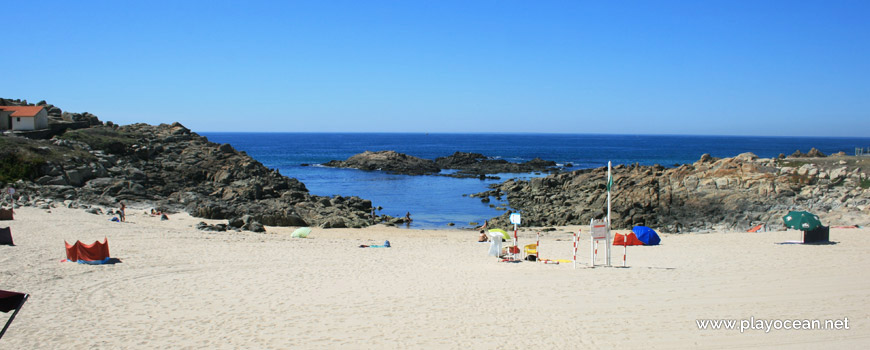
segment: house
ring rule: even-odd
[[[48,129],[48,116],[45,108],[41,106],[0,106],[0,130],[26,131]]]

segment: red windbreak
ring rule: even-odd
[[[104,242],[95,241],[94,243],[89,245],[76,240],[75,244],[71,245],[65,241],[67,256],[67,260],[74,262],[79,260],[92,261],[96,261],[103,260],[109,257],[109,250],[107,242],[107,238],[104,238]]]
[[[643,242],[638,239],[634,233],[629,233],[625,235],[620,234],[616,233],[614,237],[613,245],[616,246],[629,245],[627,246],[636,245],[644,245]]]

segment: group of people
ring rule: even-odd
[[[121,222],[126,222],[126,207],[125,203],[121,202],[119,204],[119,210],[116,212],[118,216],[118,220]],[[150,212],[150,216],[158,216],[162,220],[167,220],[169,219],[166,213],[160,211],[152,208]]]
[[[153,216],[159,216],[161,220],[168,220],[168,216],[164,213],[153,208],[152,207],[150,215]]]

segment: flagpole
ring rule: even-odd
[[[611,161],[608,161],[607,191],[607,231],[606,238],[607,236],[606,248],[606,252],[607,266],[611,265],[610,247],[611,247],[610,237],[611,223],[611,192],[612,184],[611,165]]]
[[[608,185],[607,188],[607,226],[608,232],[611,228],[611,190],[612,184],[611,167],[611,163],[612,162],[608,161],[608,171],[606,180]]]

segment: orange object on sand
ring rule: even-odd
[[[624,245],[628,246],[637,245],[644,245],[644,243],[638,239],[636,235],[632,232],[625,235],[616,233],[614,237],[613,245]]]
[[[748,230],[747,232],[758,232],[763,226],[763,224],[760,224]]]
[[[99,261],[104,260],[110,257],[109,250],[106,237],[103,242],[96,241],[92,244],[85,244],[79,241],[77,241],[71,245],[65,241],[67,257],[68,261],[75,262],[79,260],[92,261]]]

